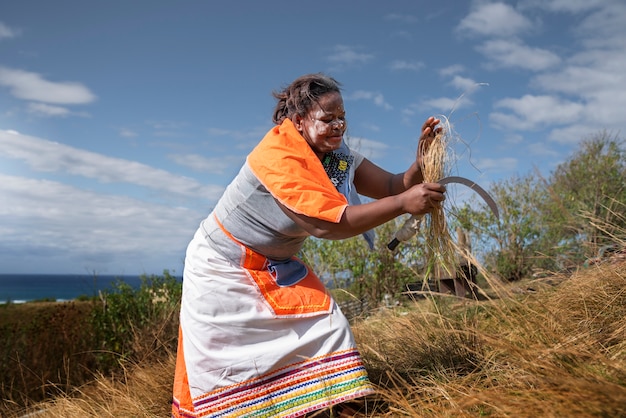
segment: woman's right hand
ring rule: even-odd
[[[422,215],[430,212],[435,208],[440,206],[445,199],[445,194],[446,188],[438,183],[422,183],[415,185],[396,197],[401,198],[403,210],[407,213],[414,215]]]

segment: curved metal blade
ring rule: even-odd
[[[475,191],[486,203],[489,207],[496,218],[499,219],[499,210],[497,205],[493,198],[480,186],[474,182],[466,178],[458,176],[450,176],[442,179],[438,181],[439,184],[444,185],[453,183],[465,185]]]
[[[453,184],[462,184],[474,190],[485,202],[489,207],[496,218],[499,219],[499,210],[497,205],[493,198],[480,186],[474,182],[466,178],[457,176],[448,176],[438,181],[438,183],[442,185]],[[396,233],[396,235],[393,239],[387,246],[389,250],[394,251],[401,241],[406,241],[417,232],[422,215],[418,216],[412,215]]]

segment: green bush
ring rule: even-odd
[[[166,270],[162,276],[142,276],[140,288],[136,289],[122,281],[116,282],[109,291],[101,292],[92,313],[91,324],[96,344],[99,370],[115,369],[119,361],[128,360],[138,360],[154,350],[174,350],[176,342],[178,325],[178,310],[182,289],[181,282]]]

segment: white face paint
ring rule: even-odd
[[[345,111],[341,94],[337,92],[331,92],[320,97],[319,101],[296,125],[298,130],[306,140],[313,150],[320,158],[325,154],[334,150],[338,149],[341,145],[346,128]]]

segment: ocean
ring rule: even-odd
[[[0,274],[0,305],[8,302],[15,303],[22,303],[35,300],[50,299],[61,301],[73,300],[81,296],[97,296],[99,290],[110,290],[114,283],[121,280],[135,288],[139,288],[141,281],[141,276],[125,275],[116,275],[62,274]]]

